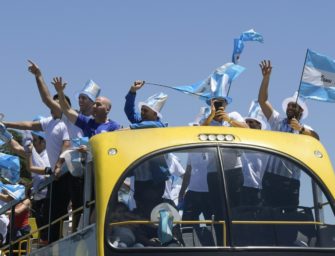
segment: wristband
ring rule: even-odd
[[[52,175],[53,173],[51,167],[47,167],[44,169],[45,175]]]
[[[299,132],[299,134],[303,134],[305,130],[304,126],[303,125]]]

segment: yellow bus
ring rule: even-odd
[[[236,128],[194,126],[131,130],[123,130],[97,135],[90,140],[93,162],[92,178],[86,176],[86,181],[94,179],[95,203],[93,213],[85,212],[92,210],[87,196],[84,215],[84,225],[82,229],[44,248],[30,252],[31,255],[267,255],[335,255],[335,176],[327,152],[320,142],[309,136],[270,131]]]

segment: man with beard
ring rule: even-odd
[[[295,210],[299,203],[300,175],[300,169],[289,161],[281,157],[273,155],[269,157],[269,159],[263,179],[263,198],[265,206],[284,208],[286,209]],[[319,139],[318,134],[310,127],[301,123],[301,120],[307,117],[308,113],[307,105],[305,103],[302,98],[299,98],[297,93],[292,97],[285,99],[282,104],[284,112],[286,110],[286,117],[280,117],[279,113],[274,109],[268,100],[268,88],[272,67],[270,61],[263,60],[260,64],[263,77],[258,96],[258,101],[264,114],[266,117],[272,130],[306,135]]]
[[[284,100],[282,105],[283,109],[286,113],[286,118],[280,117],[278,112],[274,110],[272,106],[268,100],[268,89],[270,77],[272,69],[271,62],[263,60],[260,65],[262,72],[263,78],[259,92],[258,99],[260,105],[262,110],[268,121],[272,130],[285,132],[296,133],[307,135],[311,136],[319,140],[318,134],[310,127],[306,125],[301,123],[300,120],[306,118],[308,114],[307,106],[302,98],[297,98],[297,94]]]

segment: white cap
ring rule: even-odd
[[[250,120],[254,120],[260,123],[261,125],[261,129],[265,129],[266,128],[266,124],[261,118],[255,117],[248,117],[250,116],[246,117],[245,118],[244,117],[245,121]]]
[[[266,117],[265,116],[257,100],[253,100],[250,105],[248,115],[247,117],[244,117],[245,121],[249,119],[250,120],[255,120],[261,124],[261,129],[266,129],[267,127]]]
[[[289,97],[283,100],[282,105],[283,110],[286,114],[287,106],[290,102],[297,102],[297,104],[305,111],[303,111],[301,119],[305,119],[308,115],[308,108],[305,102],[305,99],[299,96],[297,101],[298,92],[296,91],[292,97]]]
[[[159,220],[159,214],[160,210],[165,210],[169,212],[173,217],[173,220],[176,221],[180,221],[181,219],[181,217],[179,213],[176,208],[174,208],[171,204],[167,203],[161,203],[153,208],[151,212],[150,220],[154,222]]]
[[[166,101],[168,96],[165,94],[161,92],[162,93],[158,93],[151,96],[144,102],[140,102],[139,104],[139,108],[141,111],[142,106],[146,106],[148,107],[157,113],[157,117],[162,118],[162,116],[160,112],[164,105]]]
[[[99,86],[92,80],[88,80],[85,85],[83,89],[75,95],[77,96],[75,97],[80,97],[78,96],[82,94],[84,95],[91,99],[94,103],[96,99],[99,95],[101,90]]]

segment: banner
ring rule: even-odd
[[[305,98],[327,102],[335,102],[335,61],[327,56],[317,53],[308,49],[306,55],[306,59],[303,71],[302,79],[300,84],[299,95]]]

